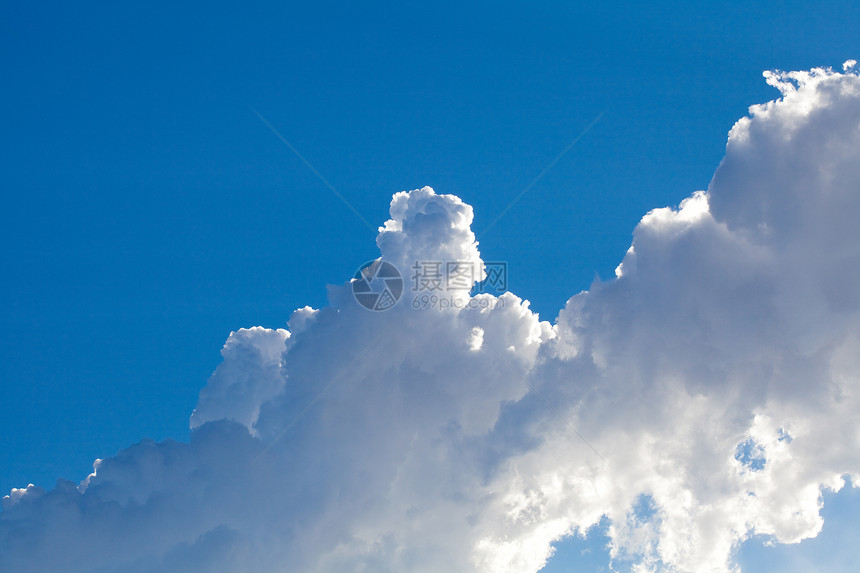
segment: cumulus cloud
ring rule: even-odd
[[[542,320],[517,296],[456,293],[456,305],[417,309],[405,298],[386,312],[370,312],[354,301],[350,282],[330,290],[328,307],[293,312],[288,330],[244,329],[231,333],[222,351],[223,361],[199,395],[190,443],[144,441],[94,465],[94,472],[78,484],[62,481],[50,492],[34,486],[12,490],[0,513],[0,569],[19,572],[278,571],[537,572],[552,554],[552,543],[607,519],[614,565],[635,570],[732,571],[734,548],[753,533],[791,544],[819,534],[822,491],[860,483],[860,315],[860,232],[854,220],[860,208],[860,78],[846,62],[844,74],[827,69],[764,75],[783,97],[752,108],[730,131],[726,154],[707,191],[696,192],[675,208],[656,209],[643,217],[615,277],[571,298],[553,324]],[[461,261],[480,279],[484,269],[471,226],[472,209],[458,198],[424,189],[396,194],[377,241],[382,257],[407,275],[415,261]]]
[[[252,432],[258,417],[260,406],[282,390],[285,380],[281,374],[282,358],[290,332],[284,329],[271,330],[260,327],[244,328],[230,334],[221,352],[224,361],[216,370],[200,393],[198,406],[191,415],[190,427],[194,429],[209,421],[224,419],[234,420],[244,425]],[[300,316],[304,313],[298,310]]]

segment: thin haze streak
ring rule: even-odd
[[[542,394],[538,391],[536,387],[532,384],[518,371],[490,344],[485,339],[484,344],[492,350],[504,364],[522,380],[526,384],[527,384],[534,394],[543,401],[548,408],[576,434],[580,439],[584,443],[602,460],[606,463],[606,460],[576,429]]]
[[[289,141],[285,139],[271,123],[259,112],[255,108],[251,107],[251,109],[266,126],[295,154],[323,183],[371,230],[375,232],[377,231],[343,195],[316,170],[313,166]]]
[[[290,421],[277,436],[268,443],[258,455],[256,459],[262,456],[273,446],[287,434],[307,413],[307,412],[317,404],[327,392],[327,390],[342,378],[335,375],[321,391],[317,393],[309,403],[298,413]]]
[[[332,386],[344,380],[346,372],[351,372],[362,365],[353,360],[344,368],[342,368],[338,374],[333,375],[326,385],[309,401],[301,411],[297,413],[281,431],[267,444],[255,459],[259,459],[263,455],[289,432],[312,408],[322,400]]]
[[[597,115],[595,119],[579,133],[575,139],[569,143],[565,149],[532,180],[530,184],[519,193],[510,203],[478,236],[479,238],[488,232],[516,203],[554,166],[558,163],[563,156],[597,123],[605,113],[604,111]]]

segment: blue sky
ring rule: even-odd
[[[837,66],[860,53],[860,4],[836,1],[813,5],[799,2],[514,3],[510,2],[436,3],[410,7],[401,3],[153,3],[146,6],[97,2],[82,6],[7,2],[0,17],[0,56],[4,79],[0,129],[3,207],[0,211],[0,299],[0,378],[4,406],[0,424],[0,492],[33,482],[49,489],[59,477],[80,481],[90,472],[93,459],[110,456],[143,438],[189,440],[188,418],[207,379],[221,360],[218,352],[229,331],[254,325],[282,328],[294,308],[326,306],[326,284],[343,284],[360,264],[377,256],[374,228],[386,221],[392,193],[426,186],[459,196],[475,210],[475,230],[483,259],[508,261],[510,290],[530,301],[543,320],[553,321],[569,297],[588,288],[596,276],[610,279],[630,244],[632,229],[654,207],[672,206],[708,184],[725,151],[727,132],[748,107],[779,95],[762,81],[762,70]],[[368,227],[263,124],[253,110],[264,116],[373,227]],[[484,235],[483,230],[597,117],[599,121]]]

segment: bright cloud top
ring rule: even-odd
[[[417,311],[403,301],[386,312],[370,312],[354,302],[349,283],[330,290],[330,306],[293,312],[288,331],[256,327],[232,332],[191,419],[192,443],[144,441],[95,464],[94,472],[79,484],[62,481],[50,492],[34,486],[11,491],[0,513],[0,569],[19,572],[272,571],[536,572],[552,554],[552,542],[608,519],[614,564],[639,570],[732,571],[732,549],[754,532],[787,544],[818,535],[822,489],[860,483],[860,246],[860,188],[860,78],[847,61],[842,74],[831,70],[764,74],[783,98],[751,109],[732,129],[723,161],[706,192],[696,192],[676,209],[655,209],[642,218],[615,278],[570,298],[554,325],[541,320],[515,295],[475,295],[489,304]],[[407,273],[416,260],[463,261],[483,269],[471,225],[472,209],[456,197],[424,189],[396,194],[377,241],[383,258]]]

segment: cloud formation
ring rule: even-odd
[[[533,573],[547,563],[554,540],[590,529],[606,516],[615,566],[637,570],[732,571],[732,550],[751,534],[763,534],[785,544],[818,535],[821,491],[860,483],[860,226],[860,78],[848,61],[843,71],[767,72],[765,78],[783,97],[752,108],[730,131],[726,154],[707,191],[696,192],[676,209],[655,209],[643,217],[615,278],[570,298],[554,324],[542,320],[517,296],[457,293],[460,303],[446,308],[414,309],[406,298],[387,312],[370,312],[354,302],[349,283],[331,289],[327,308],[296,310],[286,330],[244,329],[231,333],[222,351],[223,361],[199,395],[190,443],[143,441],[103,461],[79,484],[62,481],[50,492],[34,486],[11,491],[0,511],[0,570],[23,572],[232,572],[457,571]],[[425,188],[396,194],[377,241],[382,257],[407,273],[414,261],[460,261],[481,275],[482,264],[471,225],[472,209],[458,198]]]

